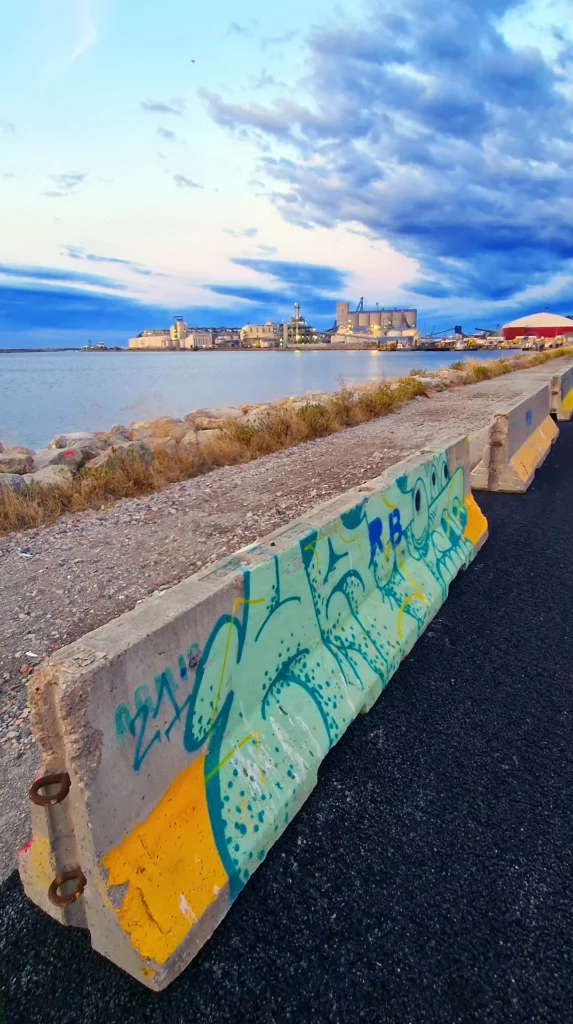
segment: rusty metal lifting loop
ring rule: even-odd
[[[39,806],[52,806],[63,801],[68,794],[70,787],[70,775],[66,772],[51,774],[43,776],[35,781],[30,788],[29,793],[29,797],[30,801]],[[58,784],[60,788],[59,791],[52,795],[42,794],[39,791],[45,787]]]
[[[80,868],[76,868],[61,875],[56,877],[52,882],[48,891],[48,897],[51,902],[59,907],[65,907],[70,905],[76,901],[82,894],[86,885],[86,878]],[[71,880],[76,880],[77,884],[74,890],[66,895],[60,894],[58,891],[64,883]]]

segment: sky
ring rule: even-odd
[[[336,301],[418,308],[421,329],[440,330],[460,323],[467,332],[541,309],[573,314],[573,37],[570,0],[345,0],[289,0],[288,4],[227,0],[207,5],[183,0],[22,0],[10,5],[5,0],[0,41],[0,347],[74,346],[90,340],[119,345],[144,328],[168,326],[175,314],[195,325],[240,325],[287,318],[297,300],[305,317],[318,328],[333,325]]]

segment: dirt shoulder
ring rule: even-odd
[[[16,850],[27,838],[28,820],[26,793],[36,767],[26,710],[26,678],[30,669],[48,654],[135,606],[135,604],[302,514],[324,500],[379,474],[382,470],[424,446],[483,429],[498,406],[528,393],[537,382],[548,381],[563,361],[556,360],[542,366],[415,400],[387,417],[239,466],[222,468],[143,498],[122,501],[111,507],[64,517],[48,526],[0,539],[0,757],[3,763],[0,823],[0,879],[13,867]]]

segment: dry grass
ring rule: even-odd
[[[276,405],[256,426],[227,421],[219,437],[188,451],[179,448],[174,454],[157,448],[151,462],[146,463],[133,453],[118,455],[105,468],[81,471],[70,484],[45,487],[30,484],[17,493],[7,490],[0,491],[0,536],[10,532],[42,526],[65,514],[105,507],[122,498],[131,498],[162,490],[170,484],[200,475],[218,467],[243,463],[387,415],[418,396],[428,395],[423,381],[410,376],[392,385],[384,384],[356,396],[343,386],[326,404],[308,403],[297,411],[286,405]],[[535,366],[556,358],[573,355],[573,349],[557,349],[482,363],[455,362],[451,368],[465,370],[465,384],[496,377],[512,371]],[[169,419],[156,423],[156,436],[169,437],[171,429]]]
[[[162,490],[169,484],[203,474],[217,467],[243,463],[390,413],[418,395],[427,395],[422,381],[407,378],[392,387],[386,384],[356,397],[344,389],[332,396],[326,406],[310,403],[296,411],[286,406],[277,406],[256,426],[226,422],[219,438],[197,446],[194,450],[169,453],[161,449],[155,450],[152,462],[146,463],[132,452],[119,454],[103,468],[81,471],[69,485],[40,486],[28,485],[17,493],[9,490],[0,490],[0,534],[41,526],[65,514],[103,507],[123,498],[131,498]]]

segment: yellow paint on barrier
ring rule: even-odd
[[[564,418],[570,419],[573,414],[573,387],[567,394],[561,403],[560,413]]]
[[[29,880],[39,889],[47,891],[54,877],[54,865],[51,855],[51,844],[49,839],[41,833],[35,833],[32,839],[20,853],[26,853],[26,868]]]
[[[227,876],[216,849],[207,808],[204,777],[204,757],[200,756],[175,778],[162,798],[144,822],[140,824],[103,858],[102,865],[109,873],[107,886],[127,884],[128,888],[118,913],[120,924],[142,956],[161,964],[166,962],[227,882]]]
[[[557,427],[550,416],[549,415],[522,445],[514,456],[510,459],[510,463],[515,472],[524,483],[529,480],[540,462],[541,457],[547,453],[559,432]]]
[[[476,502],[472,494],[468,494],[464,502],[467,514],[467,521],[463,536],[471,543],[476,546],[488,529],[488,522]]]

